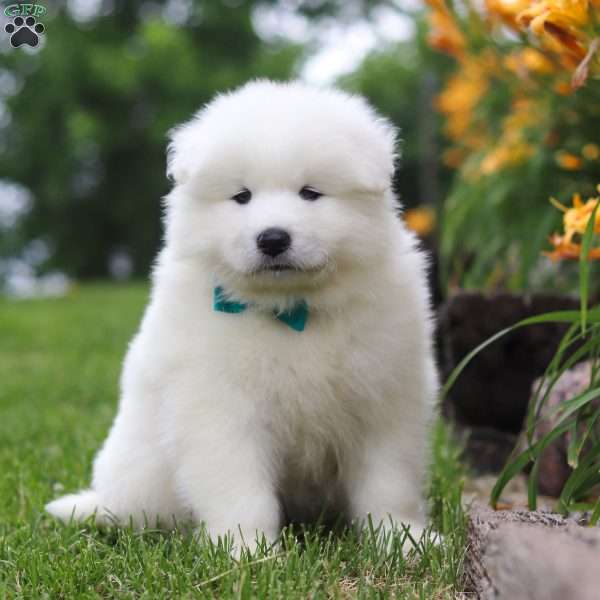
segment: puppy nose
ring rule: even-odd
[[[260,233],[257,238],[257,245],[263,254],[274,257],[282,253],[290,247],[291,243],[291,237],[286,230],[278,228],[269,228]]]

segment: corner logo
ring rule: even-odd
[[[4,15],[12,19],[12,22],[5,25],[4,29],[6,33],[10,35],[10,43],[15,48],[26,45],[31,47],[35,47],[39,44],[40,36],[45,32],[45,27],[38,19],[46,14],[47,10],[43,5],[28,3],[18,3],[7,6],[4,11]]]

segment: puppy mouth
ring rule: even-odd
[[[252,275],[269,274],[277,275],[286,273],[291,274],[314,274],[319,272],[324,269],[324,265],[319,265],[307,267],[291,263],[274,263],[270,264],[264,264],[260,265],[252,271]]]
[[[264,271],[277,272],[288,271],[294,271],[301,270],[296,267],[292,265],[286,264],[276,264],[274,265],[267,265],[260,270]]]

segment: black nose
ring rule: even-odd
[[[269,228],[260,233],[257,238],[257,245],[263,254],[274,257],[286,251],[291,246],[291,237],[285,230],[278,228]]]

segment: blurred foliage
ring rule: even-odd
[[[36,54],[6,48],[0,55],[0,73],[15,91],[4,99],[9,116],[1,130],[0,163],[1,177],[24,184],[34,196],[33,208],[21,221],[20,240],[44,239],[52,250],[48,267],[58,267],[77,277],[101,277],[107,274],[109,256],[123,250],[133,258],[134,275],[145,275],[160,241],[160,198],[169,190],[165,172],[166,131],[189,117],[218,90],[226,90],[255,77],[288,78],[300,53],[300,47],[278,41],[266,43],[255,34],[251,19],[254,2],[204,2],[191,4],[184,23],[176,24],[161,17],[162,2],[118,1],[89,20],[77,22],[63,4],[46,17],[45,46]]]
[[[547,285],[569,287],[569,270],[554,267],[539,251],[551,248],[546,240],[559,224],[559,216],[547,202],[550,195],[565,201],[575,193],[592,194],[600,178],[600,148],[597,137],[600,126],[600,89],[596,80],[600,72],[598,56],[598,0],[566,0],[530,1],[488,0],[481,6],[459,1],[429,0],[430,45],[453,58],[456,65],[436,103],[445,120],[445,132],[454,145],[444,153],[444,161],[458,173],[443,212],[443,235],[441,248],[445,274],[450,286],[525,289]]]
[[[405,207],[411,208],[422,204],[438,206],[448,189],[452,176],[452,171],[438,160],[447,143],[441,134],[442,118],[434,111],[434,100],[441,84],[441,79],[451,66],[451,62],[430,50],[426,43],[424,25],[418,14],[414,14],[417,31],[415,39],[372,52],[354,73],[340,78],[339,83],[345,89],[362,94],[399,127],[400,144],[399,149],[400,158],[395,180],[395,187]]]
[[[218,91],[228,90],[256,77],[284,79],[297,75],[303,58],[314,48],[317,36],[313,35],[305,46],[291,43],[281,34],[263,40],[255,30],[255,11],[275,7],[277,0],[214,0],[197,3],[183,0],[101,2],[94,15],[79,15],[66,0],[49,5],[43,46],[36,52],[11,49],[5,36],[0,47],[0,101],[7,117],[0,120],[0,177],[22,185],[33,196],[32,208],[16,226],[0,233],[0,256],[20,255],[31,240],[41,240],[49,247],[49,259],[41,263],[40,270],[60,269],[77,278],[107,277],[111,257],[122,253],[133,259],[133,276],[145,276],[161,241],[160,199],[170,189],[165,173],[166,132],[187,118]],[[452,61],[432,51],[425,42],[425,31],[421,22],[416,41],[382,48],[368,56],[355,73],[340,82],[346,88],[364,94],[402,129],[402,161],[395,185],[407,206],[438,203],[449,185],[450,170],[439,165],[441,149],[440,117],[431,109],[440,73],[447,71]],[[381,8],[397,7],[392,0],[301,0],[287,4],[313,23],[351,23]],[[429,213],[413,215],[417,223],[434,225]]]
[[[566,206],[575,192],[590,197],[600,179],[600,92],[595,80],[600,72],[596,24],[598,0],[528,1],[488,0],[478,7],[462,1],[431,0],[427,26],[415,12],[416,36],[408,42],[379,47],[351,74],[340,78],[341,87],[361,93],[401,128],[401,160],[394,185],[408,209],[424,205],[440,210],[441,254],[445,281],[449,286],[522,289],[572,285],[574,277],[541,255],[541,249],[552,250],[545,239],[560,226],[560,214],[547,203],[550,195]],[[135,275],[145,276],[161,240],[160,199],[170,188],[165,175],[166,132],[189,116],[216,93],[260,76],[283,79],[295,76],[315,37],[302,47],[276,35],[266,40],[258,36],[253,19],[256,11],[278,5],[277,0],[214,0],[198,3],[181,0],[100,2],[96,15],[80,17],[64,1],[52,3],[42,47],[38,52],[14,51],[3,36],[0,57],[0,177],[20,184],[32,194],[32,209],[13,227],[0,234],[0,256],[20,254],[30,240],[44,240],[51,253],[43,269],[59,268],[78,278],[106,277],[111,256],[121,252],[131,257]],[[393,0],[300,0],[289,5],[317,26],[322,22],[350,22],[380,9],[399,6]],[[422,233],[437,225],[429,207],[425,212],[407,213]]]

